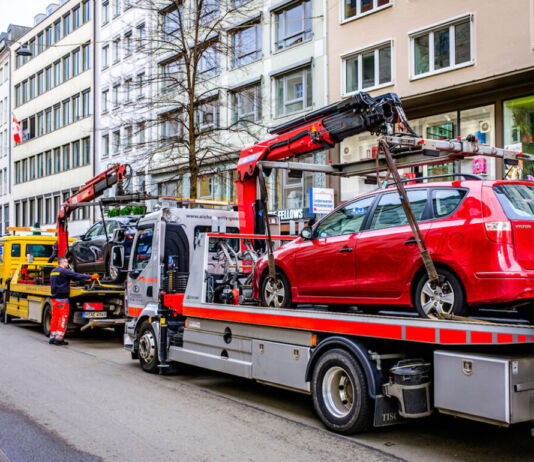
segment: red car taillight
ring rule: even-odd
[[[495,222],[485,222],[485,228],[488,239],[495,242],[500,243],[511,244],[513,243],[513,239],[511,223],[510,221],[497,221]]]

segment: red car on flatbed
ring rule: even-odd
[[[266,305],[289,307],[296,303],[347,304],[369,307],[384,305],[415,307],[421,316],[425,316],[437,305],[450,314],[463,315],[470,307],[486,305],[517,308],[527,319],[534,319],[534,182],[506,180],[470,180],[420,183],[405,186],[428,249],[444,285],[443,294],[437,296],[429,289],[428,280],[414,237],[394,188],[379,190],[360,196],[341,205],[310,228],[305,228],[299,238],[273,252],[279,277],[276,286],[269,280],[266,257],[256,264],[253,282],[254,295]]]

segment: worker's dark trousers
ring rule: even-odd
[[[61,341],[64,337],[66,332],[70,308],[68,299],[56,299],[52,298],[52,314],[50,330],[50,337]]]

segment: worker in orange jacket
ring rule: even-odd
[[[52,271],[50,279],[51,284],[52,308],[52,316],[50,330],[50,336],[49,343],[57,345],[66,345],[69,343],[64,340],[68,321],[70,307],[68,298],[70,294],[70,282],[73,280],[89,280],[98,278],[97,274],[92,275],[73,272],[68,267],[68,260],[64,257],[58,257],[58,264],[59,266]]]

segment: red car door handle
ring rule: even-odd
[[[410,238],[411,239],[405,241],[404,244],[407,245],[413,244],[417,244],[417,240],[414,237]]]
[[[353,248],[348,247],[344,247],[338,251],[341,253],[348,252],[352,252],[353,250]]]

